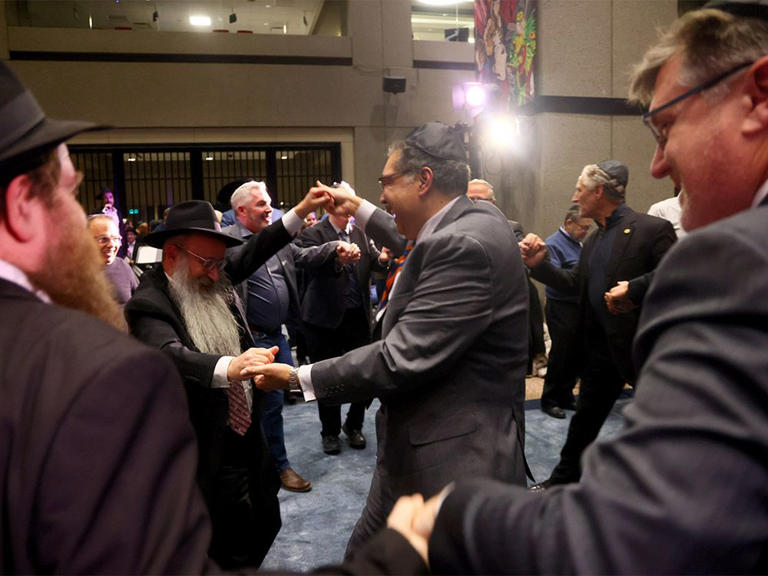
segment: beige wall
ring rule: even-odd
[[[10,63],[52,117],[91,119],[118,127],[114,131],[89,135],[78,142],[283,141],[339,141],[342,145],[344,179],[354,184],[361,195],[376,200],[379,194],[375,181],[380,173],[388,143],[422,122],[436,120],[451,123],[468,119],[451,108],[451,85],[474,79],[473,71],[413,68],[413,59],[468,63],[474,61],[471,44],[411,41],[409,0],[351,0],[347,15],[348,37],[258,36],[9,28],[0,9],[0,56],[7,57],[7,48],[18,50],[313,56],[352,58],[353,66],[316,66],[312,65],[71,62],[14,61]],[[671,193],[668,184],[655,182],[647,175],[653,141],[637,118],[548,113],[523,122],[524,154],[489,160],[487,178],[496,185],[502,209],[530,230],[548,236],[559,224],[579,172],[584,164],[612,157],[625,161],[630,167],[629,205],[641,210]],[[553,96],[625,97],[627,72],[655,37],[655,28],[675,19],[676,0],[539,0],[539,50],[536,79],[537,93]],[[383,93],[381,85],[383,75],[406,76],[407,92],[396,95]]]

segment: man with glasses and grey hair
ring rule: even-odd
[[[445,498],[421,504],[416,497],[399,503],[397,527],[423,550],[428,538],[430,568],[436,573],[712,573],[767,573],[768,471],[765,465],[768,447],[768,317],[768,69],[768,2],[755,2],[710,2],[711,8],[684,14],[652,47],[633,75],[630,97],[651,107],[646,117],[658,139],[651,169],[656,178],[668,177],[681,188],[682,224],[690,233],[671,250],[660,265],[646,297],[635,344],[635,359],[640,369],[636,399],[624,412],[627,427],[616,437],[585,452],[583,480],[577,485],[534,494],[489,481],[459,482]]]
[[[521,244],[521,253],[534,278],[563,293],[578,296],[579,311],[578,330],[583,347],[579,350],[581,383],[578,401],[558,463],[548,479],[533,486],[533,490],[547,489],[552,485],[578,482],[581,475],[581,457],[585,448],[594,441],[625,384],[635,382],[635,375],[631,355],[631,347],[639,316],[639,306],[651,280],[653,270],[676,239],[673,227],[668,221],[633,211],[625,202],[629,171],[625,165],[615,159],[584,166],[571,201],[579,207],[579,218],[593,218],[598,228],[586,238],[577,264],[572,269],[560,269],[544,259],[547,252],[545,241],[533,234],[528,234]],[[605,301],[605,294],[619,281],[628,283],[628,292],[635,306],[620,314],[610,313]]]
[[[381,339],[340,356],[295,369],[279,363],[254,369],[266,378],[256,384],[269,390],[300,383],[306,398],[318,398],[340,403],[378,396],[382,403],[376,418],[379,449],[376,468],[364,511],[346,549],[350,554],[384,525],[397,497],[415,491],[435,495],[448,481],[482,475],[525,486],[524,432],[523,409],[527,352],[527,301],[526,276],[517,248],[517,241],[504,216],[488,202],[474,202],[466,196],[469,170],[461,131],[435,122],[415,129],[405,140],[394,145],[383,169],[381,201],[395,217],[341,188],[317,187],[335,198],[334,212],[354,216],[358,225],[376,242],[393,249],[395,256],[402,256],[407,239],[414,243],[406,258],[396,258],[383,307]]]
[[[245,367],[273,361],[278,348],[256,348],[245,318],[243,307],[232,286],[245,280],[298,232],[306,215],[327,202],[324,193],[311,192],[282,219],[266,227],[247,241],[222,233],[212,206],[208,202],[194,200],[178,204],[170,210],[165,228],[144,238],[148,245],[163,249],[162,265],[143,274],[139,288],[125,307],[132,334],[140,340],[167,353],[177,366],[185,384],[191,420],[197,435],[199,453],[197,479],[210,512],[213,530],[210,556],[225,568],[260,565],[281,525],[277,493],[280,482],[263,437],[259,420],[262,392],[252,389]]]

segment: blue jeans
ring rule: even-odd
[[[276,465],[277,471],[281,472],[290,467],[285,446],[283,419],[282,415],[284,395],[282,390],[274,390],[266,393],[262,404],[261,423],[268,446]],[[293,366],[293,361],[289,346],[283,334],[270,335],[254,331],[255,347],[269,348],[273,346],[278,346],[279,350],[275,358],[275,362],[286,364]]]

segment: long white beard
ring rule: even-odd
[[[224,274],[209,290],[202,290],[202,285],[198,280],[190,278],[187,266],[182,263],[174,272],[169,281],[170,295],[179,307],[188,332],[194,344],[201,352],[220,355],[237,356],[241,353],[238,325],[229,307],[233,294],[231,284]]]

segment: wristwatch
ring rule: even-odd
[[[289,374],[288,383],[289,390],[294,390],[298,391],[301,390],[299,379],[299,369],[295,367],[292,367]]]

